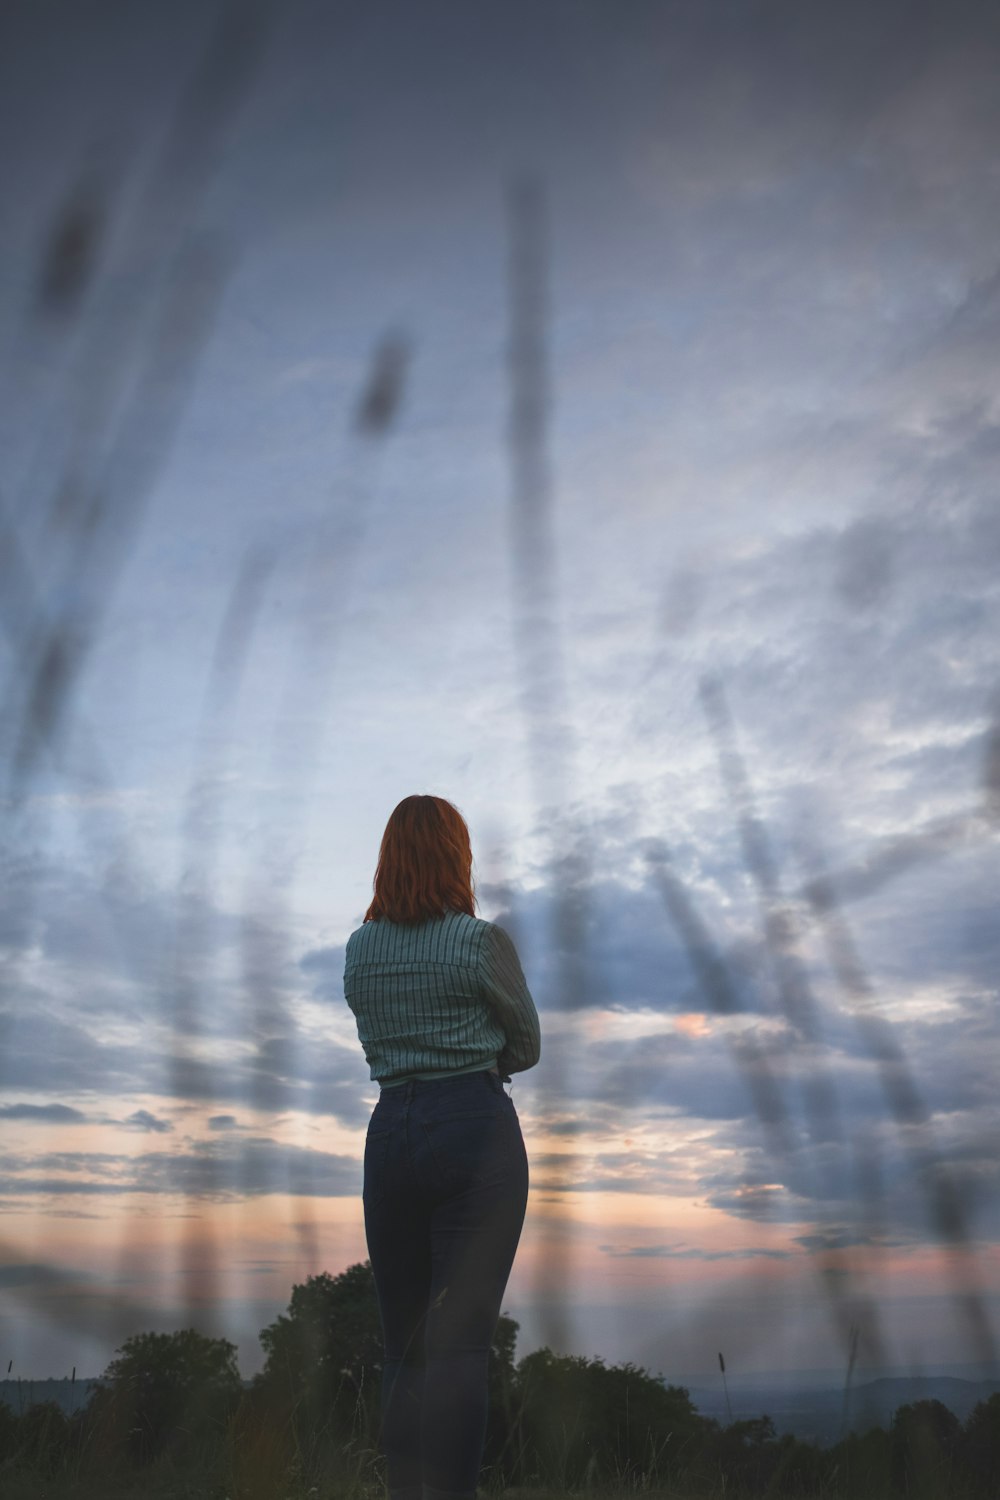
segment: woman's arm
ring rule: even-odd
[[[506,1045],[496,1061],[502,1076],[529,1069],[538,1062],[540,1054],[540,1032],[538,1014],[523,974],[513,942],[502,929],[490,923],[480,954],[479,975],[486,995],[506,1036]]]

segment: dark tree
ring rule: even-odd
[[[371,1264],[366,1262],[353,1265],[336,1277],[324,1272],[293,1288],[288,1310],[259,1334],[267,1358],[258,1382],[285,1410],[296,1410],[299,1418],[316,1427],[331,1421],[341,1429],[371,1431],[377,1416],[383,1349]]]
[[[515,1444],[518,1457],[517,1483],[570,1487],[612,1480],[634,1482],[673,1479],[685,1465],[693,1442],[699,1440],[705,1425],[692,1406],[687,1390],[669,1385],[632,1364],[607,1368],[602,1360],[555,1355],[545,1347],[525,1357],[518,1367],[520,1406]]]
[[[242,1391],[234,1344],[224,1339],[208,1337],[190,1329],[170,1334],[145,1333],[128,1338],[104,1372],[88,1403],[88,1417],[101,1446],[123,1452],[135,1463],[148,1463],[169,1445],[196,1446],[201,1441],[217,1438]]]
[[[19,1442],[19,1423],[16,1415],[10,1406],[4,1401],[0,1401],[0,1463],[6,1462],[16,1453]]]
[[[939,1400],[923,1400],[900,1407],[894,1414],[891,1431],[891,1476],[894,1492],[911,1500],[938,1500],[952,1491],[962,1439],[961,1424],[953,1412]]]
[[[484,1468],[506,1476],[511,1473],[514,1459],[514,1434],[516,1430],[519,1400],[515,1353],[519,1324],[501,1313],[493,1338],[489,1355],[488,1374],[488,1398],[489,1402],[486,1439],[484,1454]]]
[[[55,1472],[66,1456],[70,1423],[66,1415],[56,1402],[48,1401],[29,1405],[17,1423],[17,1460],[41,1473],[50,1474]]]
[[[361,1439],[374,1449],[378,1439],[383,1344],[373,1275],[368,1261],[353,1265],[336,1277],[324,1272],[293,1288],[288,1310],[259,1334],[267,1362],[257,1382],[258,1393],[272,1404],[294,1415],[295,1423],[314,1434],[327,1427],[342,1438]],[[518,1324],[501,1316],[494,1336],[489,1363],[490,1424],[487,1436],[487,1462],[495,1461],[506,1445],[515,1382],[514,1353]]]
[[[1000,1391],[977,1404],[966,1423],[963,1446],[967,1469],[980,1494],[992,1496],[1000,1494]]]
[[[832,1458],[831,1467],[843,1476],[847,1493],[886,1495],[890,1493],[891,1445],[890,1434],[880,1427],[872,1427],[862,1434],[852,1432],[831,1451]]]

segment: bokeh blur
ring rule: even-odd
[[[512,932],[543,1019],[543,1062],[512,1085],[533,1164],[528,1223],[507,1301],[522,1343],[635,1362],[679,1381],[713,1369],[721,1345],[732,1371],[997,1370],[1000,673],[997,339],[1000,328],[1000,20],[980,5],[572,1],[382,4],[15,3],[0,19],[0,777],[2,1357],[24,1374],[97,1373],[130,1333],[195,1327],[235,1339],[246,1374],[261,1365],[257,1334],[305,1277],[362,1261],[361,1149],[374,1093],[341,990],[344,943],[366,908],[384,819],[402,796],[430,790],[457,803],[473,830],[480,911]]]

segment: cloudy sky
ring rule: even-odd
[[[344,944],[366,907],[383,822],[401,796],[427,790],[455,800],[473,830],[481,913],[512,931],[543,1018],[543,1063],[513,1083],[534,1174],[528,1221],[506,1304],[532,1343],[638,1362],[678,1380],[711,1369],[721,1347],[732,1371],[844,1368],[854,1327],[867,1370],[993,1361],[1000,1306],[997,995],[1000,780],[1000,401],[995,368],[1000,326],[1000,28],[981,6],[654,3],[186,5],[24,4],[5,7],[0,66],[0,610],[2,1355],[24,1375],[99,1370],[128,1333],[196,1324],[237,1338],[245,1374],[260,1365],[256,1334],[306,1275],[363,1259],[359,1158],[374,1094],[340,984]]]

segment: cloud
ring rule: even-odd
[[[528,890],[505,887],[505,909],[500,921],[514,936],[540,1012],[578,1012],[596,1008],[621,1011],[650,1010],[665,1012],[696,1008],[697,984],[689,959],[655,887],[649,882],[642,884],[594,877],[572,895],[585,919],[583,956],[568,953],[559,938],[566,927],[566,896],[560,893],[560,870],[549,868],[545,886]],[[748,953],[738,952],[732,956],[733,987],[737,1008],[755,1008],[753,965]],[[580,958],[589,975],[584,987],[577,989],[566,983],[576,958]],[[601,864],[602,849],[595,839],[589,856],[595,867]],[[489,886],[482,891],[485,899],[495,898],[495,892]]]
[[[76,1124],[87,1123],[88,1117],[83,1112],[72,1107],[56,1103],[36,1105],[25,1102],[0,1106],[0,1118],[28,1122],[60,1124]]]
[[[332,1003],[346,1004],[343,988],[343,976],[346,948],[346,944],[336,944],[329,947],[307,951],[299,961],[300,967],[309,978],[315,992],[319,998]]]
[[[624,1247],[604,1244],[599,1247],[602,1252],[616,1258],[693,1260],[709,1262],[724,1260],[741,1260],[764,1259],[787,1260],[792,1258],[792,1251],[763,1247],[750,1247],[734,1250],[708,1251],[693,1246],[662,1245]]]
[[[0,1265],[0,1291],[19,1290],[29,1288],[59,1287],[65,1284],[76,1284],[90,1279],[86,1274],[58,1265],[42,1262],[22,1262]]]
[[[127,1129],[147,1133],[167,1133],[174,1129],[172,1122],[157,1117],[145,1109],[141,1109],[134,1112],[121,1123]]]
[[[985,1231],[990,1219],[991,1167],[935,1126],[935,1152],[915,1176],[913,1156],[892,1146],[892,1104],[870,1043],[836,991],[816,932],[801,928],[801,956],[823,1027],[818,1041],[779,1012],[764,937],[720,896],[740,866],[717,860],[710,880],[685,850],[673,860],[732,981],[735,1006],[724,1016],[714,1012],[644,859],[639,841],[632,880],[591,879],[586,892],[587,960],[593,976],[585,1006],[559,1004],[561,956],[547,941],[559,918],[551,888],[505,887],[503,903],[542,1011],[547,1040],[540,1068],[516,1081],[540,1127],[583,1145],[570,1155],[534,1153],[538,1179],[550,1192],[684,1192],[730,1214],[828,1230],[832,1221],[863,1237],[873,1211],[858,1199],[862,1153],[880,1165],[884,1209],[911,1235],[940,1232],[932,1222],[936,1175],[959,1185],[971,1221]],[[51,1006],[16,1018],[5,1057],[9,1080],[74,1094],[82,1087],[158,1096],[175,1103],[238,1103],[242,1109],[333,1113],[351,1126],[364,1123],[370,1091],[363,1060],[354,1044],[275,1030],[217,1060],[144,1044],[142,1026],[102,1043]],[[84,1193],[114,1197],[130,1193],[357,1192],[359,1164],[340,1157],[329,1168],[315,1155],[281,1158],[238,1125],[238,1115],[219,1112],[208,1122],[212,1137],[241,1136],[246,1152],[209,1155],[198,1149],[132,1159],[49,1153],[4,1174],[7,1194],[69,1200]],[[944,1118],[958,1103],[988,1111],[992,1105],[991,1003],[953,987],[945,1007],[885,1024],[911,1070],[928,1116]],[[967,874],[954,862],[955,895],[942,903],[942,873],[936,866],[908,882],[928,903],[919,941],[892,980],[894,994],[919,973],[989,980],[993,926],[964,895]],[[587,1136],[597,1127],[621,1135],[638,1112],[658,1132],[684,1140],[697,1127],[700,1144],[679,1152],[590,1149]],[[880,931],[881,903],[889,917],[894,897],[892,884],[862,906],[860,928],[878,975],[900,952],[891,925]],[[337,1005],[343,946],[306,950],[299,966],[317,999]],[[961,930],[946,942],[942,907],[983,925],[971,956]],[[127,1128],[166,1135],[171,1122],[150,1110],[135,1110]],[[775,1107],[784,1143],[769,1142],[770,1164],[759,1165]],[[837,1108],[821,1118],[808,1099],[822,1085]],[[626,852],[629,842],[613,821],[601,827],[609,846]],[[593,868],[601,867],[601,848],[594,841]],[[783,849],[786,830],[778,826],[775,845]],[[718,1152],[730,1153],[723,1171]]]
[[[0,1087],[56,1091],[70,1098],[92,1090],[104,1096],[152,1095],[175,1102],[234,1103],[255,1110],[276,1112],[293,1108],[316,1114],[332,1114],[353,1125],[366,1118],[364,1098],[370,1088],[361,1049],[350,1049],[323,1036],[307,1038],[296,1029],[262,1038],[254,1047],[233,1049],[220,1060],[192,1055],[191,1038],[159,1032],[160,1046],[151,1045],[151,1030],[140,1020],[129,1029],[117,1025],[108,1041],[52,999],[27,1011],[19,1010],[8,1028],[6,1046],[0,1060]]]
[[[794,1242],[803,1246],[808,1252],[821,1253],[860,1246],[867,1246],[880,1249],[892,1246],[901,1246],[911,1242],[904,1239],[893,1239],[889,1237],[878,1236],[859,1227],[833,1227],[817,1232],[793,1236]]]
[[[357,1196],[360,1190],[360,1162],[351,1157],[283,1144],[267,1138],[256,1137],[236,1142],[213,1140],[194,1142],[189,1150],[148,1152],[133,1155],[71,1151],[3,1159],[0,1192],[9,1196],[120,1195],[141,1193],[227,1200],[271,1194],[326,1197]]]

